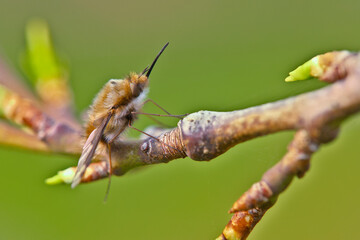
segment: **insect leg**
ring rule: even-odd
[[[108,150],[108,160],[109,172],[108,183],[104,199],[104,203],[106,202],[109,194],[111,183],[112,169],[111,152],[111,144],[109,143],[107,144]]]
[[[158,104],[153,100],[151,99],[146,99],[148,100],[144,101],[143,105],[144,105],[149,102],[153,103],[153,104],[159,108],[166,113],[168,114],[166,115],[171,115],[171,114]]]
[[[156,123],[160,126],[164,128],[170,128],[174,126],[171,126],[160,121],[153,117],[149,115],[144,115]]]
[[[114,140],[124,131],[125,127],[125,126],[121,128],[116,135],[107,142],[108,152],[108,157],[109,175],[108,184],[104,199],[104,202],[106,202],[109,194],[111,182],[112,170],[111,150],[111,145]]]
[[[182,119],[182,117],[186,116],[189,114],[179,115],[175,116],[170,113],[167,111],[153,100],[151,99],[146,99],[148,100],[144,101],[143,106],[147,103],[150,102],[152,103],[163,111],[167,114],[166,116],[170,117],[174,117]],[[165,124],[160,121],[157,120],[150,116],[153,114],[141,113],[141,112],[139,113],[133,112],[133,114],[140,114],[145,115],[152,120],[160,125],[167,127],[171,127],[170,126]],[[152,115],[155,116],[164,116],[162,115]]]
[[[132,112],[132,114],[143,115],[155,116],[162,117],[173,117],[181,119],[186,116],[189,114],[177,115],[173,115],[169,114],[171,115],[154,114],[150,113],[138,112]]]

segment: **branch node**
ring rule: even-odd
[[[183,158],[187,156],[185,152],[184,145],[182,139],[180,128],[176,127],[170,131],[161,134],[157,139],[149,138],[142,143],[139,149],[145,154],[148,164],[152,164],[162,162],[164,163],[177,158]]]
[[[269,186],[266,182],[262,180],[262,181],[256,183],[252,185],[250,189],[246,192],[234,203],[232,207],[229,211],[229,213],[234,213],[239,211],[243,211],[251,209],[255,207],[259,207],[264,204],[268,203],[270,198],[273,196],[273,192]]]

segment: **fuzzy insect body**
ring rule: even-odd
[[[85,126],[85,135],[86,141],[83,147],[83,150],[79,160],[76,172],[71,185],[74,188],[79,184],[88,166],[92,161],[93,157],[102,153],[108,148],[109,156],[109,177],[111,177],[111,155],[110,144],[136,119],[136,114],[141,108],[148,92],[149,76],[157,60],[168,44],[168,42],[162,49],[156,57],[150,67],[145,69],[141,74],[132,73],[124,79],[115,79],[109,80],[96,96],[88,112],[88,119]]]
[[[145,76],[140,76],[134,73],[122,80],[112,79],[106,84],[96,97],[88,113],[88,120],[85,127],[86,129],[86,139],[92,133],[107,116],[111,112],[112,116],[107,124],[106,128],[104,129],[103,138],[101,141],[107,143],[122,129],[127,127],[135,119],[136,115],[132,113],[140,110],[148,92],[148,78]]]

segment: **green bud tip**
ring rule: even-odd
[[[63,181],[59,175],[56,175],[52,177],[46,179],[45,182],[48,185],[54,185],[58,184],[63,183]]]
[[[304,80],[308,79],[312,77],[311,73],[311,69],[315,67],[319,68],[318,57],[319,56],[317,56],[306,62],[289,73],[289,75],[285,80],[286,82],[290,82],[300,80]]]
[[[63,183],[70,184],[74,178],[75,172],[73,168],[69,168],[62,171],[59,171],[56,175],[45,180],[45,183],[49,185],[53,185]]]

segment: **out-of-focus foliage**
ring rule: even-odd
[[[53,48],[48,27],[45,21],[39,19],[35,19],[29,21],[26,28],[26,36],[27,50],[24,61],[24,64],[28,65],[29,71],[31,71],[34,78],[41,81],[45,81],[50,79],[59,78],[61,77],[61,69],[59,65],[57,57]]]

